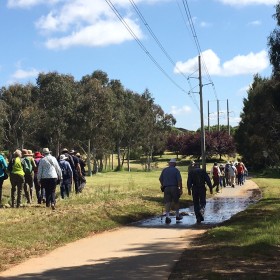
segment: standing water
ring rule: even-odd
[[[230,196],[228,197],[218,196],[208,199],[205,210],[204,221],[200,225],[213,226],[223,222],[230,219],[233,216],[239,212],[244,211],[249,205],[257,202],[261,196],[260,190],[249,190],[246,196],[242,197],[239,196],[235,197]],[[193,207],[188,208],[180,209],[180,213],[183,215],[183,219],[179,222],[176,223],[175,216],[171,216],[172,223],[167,225],[165,223],[165,215],[158,216],[153,218],[142,221],[132,224],[141,227],[166,227],[185,228],[189,228],[196,224],[196,220]]]

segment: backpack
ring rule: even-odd
[[[24,169],[25,174],[31,174],[33,170],[31,162],[27,157],[26,157],[21,160],[23,167],[23,171]]]
[[[218,177],[219,176],[218,169],[215,165],[213,168],[213,177]]]
[[[194,187],[201,187],[205,185],[205,179],[204,174],[202,170],[201,171],[200,169],[191,171],[192,173],[193,183]]]

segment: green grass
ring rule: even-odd
[[[43,205],[37,205],[27,206],[23,198],[24,206],[18,209],[14,208],[0,208],[1,217],[0,224],[0,270],[4,270],[13,264],[20,262],[29,257],[43,254],[55,248],[90,235],[125,225],[131,222],[156,215],[160,215],[162,210],[163,195],[161,191],[158,179],[162,168],[159,168],[151,172],[143,172],[138,170],[138,172],[115,172],[99,173],[91,177],[87,177],[87,185],[83,192],[78,195],[72,194],[70,198],[63,200],[59,198],[59,189],[57,186],[57,209],[53,211]],[[4,201],[8,203],[10,192],[10,181],[6,180],[4,186]],[[180,167],[184,180],[186,180],[186,167]],[[183,199],[182,206],[185,207],[191,202]],[[161,164],[166,167],[166,161]]]
[[[273,178],[257,177],[253,179],[258,185],[262,192],[262,196],[261,200],[244,211],[236,215],[230,220],[225,222],[221,225],[208,231],[194,242],[192,248],[185,251],[180,261],[175,267],[170,279],[279,279],[280,268],[278,264],[280,255],[280,180]],[[193,278],[188,278],[190,274]]]

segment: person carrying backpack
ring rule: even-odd
[[[200,164],[199,163],[195,163],[194,168],[195,169],[191,170],[188,176],[187,183],[188,195],[192,195],[193,198],[194,210],[196,218],[198,225],[202,221],[204,221],[204,215],[206,203],[206,189],[205,184],[207,184],[210,190],[210,193],[213,194],[213,188],[210,177],[204,169],[200,168]]]
[[[24,170],[25,175],[24,176],[24,187],[23,187],[26,199],[27,199],[27,203],[30,204],[32,201],[33,183],[33,168],[35,168],[35,162],[33,167],[32,164],[32,163],[29,157],[29,154],[27,149],[22,149],[22,153]]]
[[[37,150],[34,154],[34,159],[36,166],[34,170],[34,184],[36,192],[37,200],[38,204],[45,203],[46,201],[46,197],[45,190],[41,185],[37,178],[38,168],[41,158],[43,158],[43,155],[38,151]]]
[[[216,188],[216,192],[219,193],[220,180],[221,172],[217,162],[215,162],[210,172],[211,176],[213,180],[213,188],[217,187]]]
[[[73,174],[72,169],[69,162],[67,161],[67,157],[63,154],[61,155],[60,156],[59,165],[61,169],[62,173],[62,179],[60,184],[61,198],[63,199],[65,198],[65,194],[68,198],[71,191],[72,180]]]
[[[18,209],[21,205],[22,189],[23,189],[24,183],[24,174],[25,176],[23,165],[21,158],[22,156],[22,152],[18,149],[13,153],[13,157],[10,161],[8,166],[8,170],[10,174],[11,190],[11,207],[13,208],[16,206]]]

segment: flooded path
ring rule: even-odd
[[[44,256],[34,258],[30,259],[25,262],[0,273],[0,279],[11,280],[22,279],[35,280],[39,279],[52,280],[62,280],[66,279],[70,280],[103,279],[142,279],[146,279],[157,280],[168,279],[174,265],[179,259],[184,250],[191,247],[192,240],[212,226],[228,219],[238,212],[243,210],[250,204],[256,202],[260,196],[257,185],[253,182],[249,180],[245,185],[240,187],[223,189],[222,192],[207,200],[205,216],[205,222],[199,225],[195,225],[195,219],[192,208],[188,209],[180,209],[185,215],[181,223],[176,223],[174,217],[170,225],[166,225],[164,217],[157,217],[114,230],[91,236],[66,245],[55,250]]]
[[[249,190],[246,189],[247,193],[245,195],[241,194],[237,194],[243,187],[245,192],[245,186],[238,186],[235,188],[227,187],[223,189],[221,193],[215,195],[214,197],[207,199],[207,202],[205,210],[205,219],[202,225],[209,226],[213,226],[228,220],[233,216],[239,212],[243,211],[251,204],[256,203],[260,199],[261,195],[260,191],[255,189]],[[134,225],[141,227],[157,227],[164,226],[180,228],[188,228],[193,226],[196,224],[196,220],[193,207],[188,208],[180,209],[181,214],[183,215],[183,219],[179,222],[175,223],[175,216],[171,217],[172,223],[168,225],[165,224],[165,216],[163,215],[135,223]]]

